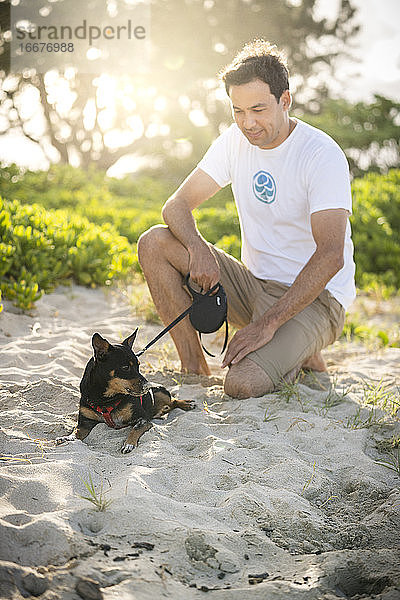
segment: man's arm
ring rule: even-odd
[[[236,333],[229,344],[222,367],[239,362],[249,353],[267,344],[282,325],[301,311],[314,301],[325,288],[330,279],[343,267],[343,253],[348,211],[344,209],[330,209],[316,212],[311,215],[312,234],[316,244],[316,250],[288,290],[261,318],[245,327]]]
[[[188,269],[192,280],[206,291],[218,282],[220,278],[220,272],[218,264],[209,246],[198,230],[191,211],[216,193],[221,187],[207,174],[197,167],[188,177],[173,195],[166,202],[162,210],[162,214],[164,221],[176,238],[182,243],[189,253],[189,262]]]

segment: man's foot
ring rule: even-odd
[[[305,369],[309,369],[320,372],[326,372],[327,370],[327,366],[325,361],[322,356],[321,352],[318,352],[309,358],[302,364],[302,368]]]
[[[211,371],[207,363],[205,365],[203,364],[183,366],[182,362],[181,364],[181,373],[186,374],[204,375],[209,376],[211,375]]]

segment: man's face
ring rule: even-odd
[[[258,79],[256,79],[248,83],[240,85],[232,85],[229,89],[229,95],[231,100],[233,116],[239,128],[251,144],[266,149],[274,148],[281,144],[288,135],[288,112],[291,102],[290,92],[285,89],[278,103],[275,97],[271,92],[269,85]]]

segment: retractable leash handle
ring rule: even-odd
[[[218,330],[225,322],[225,337],[223,347],[220,354],[224,352],[227,346],[228,334],[227,309],[227,298],[224,290],[222,286],[219,282],[212,287],[209,291],[204,294],[195,291],[189,284],[189,273],[184,280],[193,298],[192,310],[189,314],[189,318],[193,327],[200,333],[200,340],[203,350],[210,356],[215,357],[205,347],[201,339],[202,333],[212,333]]]
[[[227,306],[227,300],[225,292],[222,286],[219,282],[204,294],[197,292],[190,286],[189,282],[190,272],[185,276],[185,283],[193,299],[192,305],[179,315],[140,351],[135,356],[140,356],[184,318],[189,314],[190,321],[193,326],[200,334],[200,341],[202,333],[211,333],[217,331],[225,321],[226,329],[224,344],[220,354],[222,354],[226,348],[228,337]],[[208,351],[201,341],[204,351],[210,356],[215,356]]]

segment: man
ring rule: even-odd
[[[189,272],[191,279],[206,291],[218,281],[224,286],[228,299],[228,319],[240,328],[230,341],[222,365],[229,367],[224,386],[226,393],[237,398],[257,397],[272,391],[282,379],[292,380],[302,367],[326,370],[320,350],[337,339],[343,327],[345,310],[355,297],[353,248],[348,217],[351,212],[351,194],[347,161],[342,151],[328,135],[288,115],[291,103],[286,62],[275,47],[261,39],[247,45],[221,74],[231,104],[235,122],[211,146],[197,167],[164,205],[162,213],[166,226],[157,226],[144,233],[138,244],[139,259],[156,307],[164,323],[169,323],[191,303],[182,285],[182,276]],[[230,182],[240,218],[242,241],[242,263],[207,243],[197,230],[192,211]],[[183,370],[203,374],[210,373],[195,330],[187,319],[170,331],[179,354]]]

